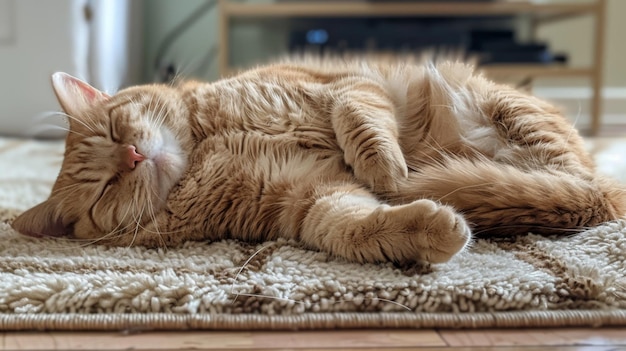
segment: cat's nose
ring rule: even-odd
[[[124,157],[124,161],[127,166],[131,169],[133,169],[136,167],[137,163],[142,161],[146,158],[141,153],[137,152],[136,147],[133,145],[127,145],[126,148]]]

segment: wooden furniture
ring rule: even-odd
[[[606,0],[595,0],[588,2],[564,2],[552,3],[524,1],[466,2],[395,2],[356,2],[352,1],[320,2],[303,1],[299,2],[261,3],[263,4],[234,2],[229,0],[219,0],[220,18],[219,66],[222,76],[232,70],[229,64],[229,42],[230,22],[232,18],[321,17],[366,17],[385,16],[389,17],[418,16],[442,16],[513,15],[527,15],[531,18],[534,36],[539,25],[573,17],[587,15],[594,16],[594,35],[592,64],[588,67],[570,67],[563,65],[536,65],[528,64],[520,65],[502,64],[486,65],[480,68],[495,80],[504,77],[524,77],[528,79],[548,77],[586,77],[590,79],[592,91],[591,112],[591,135],[597,135],[601,126],[602,103],[601,91],[603,83]]]

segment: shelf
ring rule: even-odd
[[[236,17],[311,17],[315,16],[336,17],[367,16],[392,16],[396,17],[421,15],[428,16],[437,15],[456,16],[535,14],[548,15],[580,15],[595,12],[598,7],[598,3],[580,3],[552,4],[534,3],[522,1],[509,2],[503,1],[484,3],[450,2],[441,3],[432,1],[419,3],[403,2],[381,2],[377,3],[365,2],[313,2],[293,3],[289,2],[258,4],[245,3],[223,2],[222,9],[226,15]]]
[[[606,0],[597,0],[586,2],[541,3],[530,1],[503,0],[490,2],[437,1],[419,2],[379,1],[381,2],[331,1],[278,2],[261,4],[234,2],[230,0],[219,0],[220,16],[220,38],[219,61],[220,72],[224,75],[235,71],[229,65],[229,27],[233,18],[292,18],[315,17],[391,17],[444,16],[455,17],[478,16],[504,16],[529,15],[533,22],[533,33],[539,25],[577,16],[589,15],[594,17],[594,34],[592,43],[593,61],[588,68],[573,68],[557,65],[532,65],[502,64],[484,65],[478,69],[493,78],[504,78],[585,77],[590,78],[593,91],[592,104],[592,135],[598,132],[601,119],[601,97],[606,10]]]
[[[478,67],[478,71],[482,71],[489,76],[510,76],[541,77],[574,77],[572,76],[589,77],[594,71],[590,68],[577,68],[562,66],[543,65],[523,64],[493,64]]]

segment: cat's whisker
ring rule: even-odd
[[[231,303],[235,302],[239,296],[255,297],[260,298],[264,298],[282,301],[287,301],[295,304],[306,305],[305,302],[293,299],[287,298],[268,295],[258,294],[239,292],[232,292],[231,290],[231,294],[235,295],[235,296]],[[376,297],[364,297],[364,300],[377,300],[383,302],[392,304],[400,307],[410,312],[413,311],[410,307],[395,301],[375,296]],[[354,302],[354,299],[340,299],[333,302],[335,303],[339,303]]]
[[[152,199],[150,196],[147,196],[146,199],[149,215],[152,222],[154,226],[156,233],[159,242],[164,248],[167,247],[166,243],[161,234],[160,231],[157,219],[156,220],[156,215],[154,212],[154,207]]]
[[[438,141],[431,137],[424,140],[424,143],[433,151],[441,157],[437,158],[429,154],[424,153],[423,156],[431,160],[433,164],[445,168],[446,166],[446,160],[450,160],[458,157],[458,156],[447,153],[444,151],[445,149]]]
[[[455,110],[457,108],[452,105],[446,104],[445,105],[441,104],[431,104],[430,107],[437,107],[446,108],[451,110]]]
[[[145,227],[146,226],[140,226],[140,229],[144,232],[151,234],[157,234],[162,236],[169,235],[174,235],[179,234],[183,232],[183,230],[173,231],[158,231],[158,232]]]
[[[132,222],[123,227],[122,226],[124,222],[125,224],[126,219],[131,212],[132,205],[130,206],[125,206],[126,210],[124,212],[121,219],[118,222],[117,226],[111,230],[108,234],[104,235],[106,236],[104,237],[112,235],[114,233],[119,233],[121,237],[122,235],[123,237],[123,232],[127,230],[132,224]]]
[[[532,228],[537,229],[552,231],[557,235],[560,235],[556,233],[569,234],[577,234],[593,228],[585,226],[577,228],[567,228],[547,226],[533,225],[498,225],[497,228],[489,228],[472,232],[475,235],[479,235],[485,233],[490,233],[498,231],[504,229],[529,228],[528,232],[532,232]],[[493,237],[498,237],[498,235],[494,235]],[[492,237],[490,234],[488,237]]]
[[[189,70],[189,69],[193,61],[188,61],[182,65],[178,65],[173,77],[166,83],[170,86],[174,86],[184,79],[188,74]]]
[[[576,126],[582,114],[582,104],[580,100],[578,100],[578,110],[575,118],[573,122],[570,130],[565,140],[565,145],[569,144],[569,141],[572,135],[576,130]],[[565,169],[565,161],[563,158],[561,161],[561,167]]]
[[[426,159],[432,161],[427,164],[442,166],[444,166],[444,161],[443,157],[441,158],[437,158],[433,155],[427,152],[427,150],[421,151],[420,149],[419,155],[419,159]],[[436,148],[432,146],[428,140],[424,140],[425,146],[427,146],[429,151],[430,150],[434,151],[441,156],[445,156],[441,150],[437,150]]]
[[[166,108],[165,103],[161,103],[160,106],[159,110],[156,114],[153,119],[150,120],[156,130],[159,130],[162,126],[165,120],[166,113]]]
[[[183,70],[178,70],[169,82],[167,82],[168,86],[173,87],[174,87],[178,84],[184,80],[187,75]]]
[[[273,296],[257,294],[247,293],[243,293],[235,292],[231,291],[231,294],[235,296],[231,302],[233,305],[239,296],[256,297],[264,298],[283,301],[288,301],[296,304],[300,304],[304,305],[305,303],[301,301],[299,301],[292,299]]]
[[[150,95],[150,97],[148,101],[147,111],[151,114],[152,114],[153,108],[152,104],[153,104],[155,97],[154,95]],[[152,118],[148,118],[148,122],[150,123],[151,119]]]
[[[142,229],[142,226],[141,226],[143,215],[145,211],[145,206],[146,205],[142,206],[140,210],[136,213],[133,212],[134,218],[135,223],[136,223],[132,239],[129,245],[127,246],[131,247],[133,246],[137,238],[140,229]],[[139,196],[137,192],[136,192],[134,197],[133,195],[133,200],[134,208],[139,208],[139,202],[137,198]]]
[[[159,129],[161,128],[167,117],[167,108],[165,103],[163,102],[161,102],[161,108],[158,113],[157,115],[156,122],[156,128]]]
[[[70,115],[62,111],[50,111],[50,113],[45,114],[49,117],[50,116],[62,116],[68,118],[73,118]]]
[[[86,121],[82,121],[62,111],[48,111],[36,115],[33,118],[34,121],[42,121],[48,118],[56,116],[61,116],[66,118],[66,124],[70,119],[80,123],[93,133],[94,133],[94,126],[88,125]],[[73,132],[79,135],[87,137],[82,134],[79,134],[67,127],[60,126],[56,125],[48,125],[58,127],[54,129],[59,129],[64,130],[69,132]]]
[[[475,188],[479,188],[483,187],[487,188],[494,183],[491,182],[486,182],[484,183],[474,184],[456,188],[453,190],[442,196],[438,198],[438,201],[442,201],[443,199],[456,193],[457,192],[464,190]],[[509,185],[511,184],[506,184]]]
[[[80,124],[93,133],[96,134],[95,127],[96,126],[89,125],[85,120],[85,119],[78,118],[68,114],[62,114],[66,117]]]
[[[124,237],[124,235],[121,231],[119,232],[114,232],[112,231],[100,237],[96,238],[83,238],[67,237],[62,240],[66,242],[78,243],[80,247],[87,247],[93,245],[98,244],[103,241]]]
[[[40,122],[49,118],[59,116],[68,117],[68,116],[65,112],[61,111],[46,111],[33,115],[32,120],[36,122]]]
[[[153,113],[148,120],[148,121],[154,130],[160,130],[167,116],[167,108],[165,103],[157,101],[155,105],[160,106],[157,112],[156,110],[154,115]]]
[[[130,96],[127,101],[134,107],[137,108],[141,108],[142,106],[137,99],[138,98],[134,96]]]
[[[39,135],[41,133],[52,130],[60,130],[78,135],[83,136],[81,137],[87,138],[87,136],[81,133],[69,129],[69,128],[53,124],[45,124],[41,125],[33,126],[26,131],[26,134],[31,137],[35,137]]]
[[[377,300],[396,305],[410,312],[413,310],[409,307],[405,305],[395,301],[379,297],[375,297],[369,298],[366,297],[365,299],[371,299],[369,300],[377,299]],[[349,300],[342,299],[337,302],[351,302],[354,300]]]
[[[263,246],[250,256],[243,264],[235,276],[233,280],[233,282],[231,286],[231,293],[233,293],[235,288],[235,284],[243,270],[250,262],[254,257],[264,250],[274,245],[271,242],[269,245]],[[235,297],[235,298],[232,302],[234,303],[237,297]]]
[[[74,185],[69,185],[63,188],[56,191],[58,193],[62,194],[62,196],[66,197],[70,197],[75,194],[80,193],[81,187],[82,184],[78,183]]]

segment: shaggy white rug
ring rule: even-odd
[[[46,198],[60,166],[63,143],[0,139],[0,259],[0,330],[45,329],[57,330],[182,329],[283,329],[377,327],[482,327],[626,325],[626,221],[613,222],[570,237],[546,238],[530,234],[506,240],[477,240],[470,249],[446,264],[397,268],[391,264],[361,265],[335,260],[322,253],[305,250],[296,243],[283,240],[254,244],[232,241],[188,243],[182,247],[165,251],[140,248],[109,248],[101,246],[83,246],[67,240],[33,239],[20,236],[7,224],[10,217]]]

